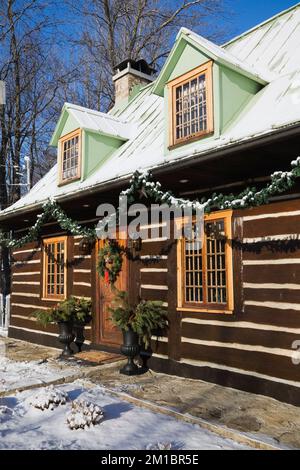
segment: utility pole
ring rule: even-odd
[[[5,113],[6,94],[5,85],[5,81],[0,81],[0,125],[1,135],[0,158],[0,209],[4,209],[7,205],[6,170],[6,155],[7,145],[8,139],[6,130]],[[10,293],[10,262],[9,249],[5,246],[0,246],[0,290],[4,295],[4,300],[6,295]]]
[[[30,167],[30,157],[26,156],[25,155],[24,159],[26,167],[26,182],[27,190],[29,193],[31,186]]]

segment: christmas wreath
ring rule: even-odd
[[[122,253],[123,251],[116,241],[109,240],[105,242],[104,246],[99,250],[98,259],[97,270],[100,276],[104,279],[107,284],[114,284],[122,268]]]

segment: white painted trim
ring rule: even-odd
[[[296,210],[294,211],[282,212],[266,214],[256,215],[251,216],[247,216],[243,217],[243,221],[249,221],[262,219],[271,218],[278,218],[283,217],[296,216],[300,215],[300,210]]]
[[[76,273],[91,273],[91,269],[74,269],[73,272]]]
[[[275,355],[287,357],[294,357],[296,351],[292,350],[288,350],[279,348],[271,348],[258,345],[251,345],[239,343],[231,343],[215,341],[203,340],[195,339],[193,338],[181,337],[181,342],[191,344],[210,347],[218,347],[230,349],[235,349],[241,351],[258,352]]]
[[[166,221],[161,223],[151,224],[146,225],[142,225],[140,226],[140,230],[150,229],[155,228],[159,228],[166,227],[167,225]]]
[[[142,239],[142,243],[149,243],[154,242],[167,241],[168,239],[168,237],[158,237],[156,238]]]
[[[193,360],[184,358],[179,361],[181,363],[198,367],[206,367],[216,369],[223,370],[231,372],[263,379],[278,383],[282,383],[286,385],[294,386],[300,389],[300,382],[293,381],[271,376],[264,374],[256,372],[223,365],[215,363]]]
[[[79,259],[90,259],[91,257],[91,255],[75,255],[74,258]]]
[[[265,307],[275,309],[286,310],[290,310],[300,311],[300,303],[292,303],[276,302],[266,301],[264,302],[248,300],[244,302],[244,305],[253,306]]]
[[[168,355],[162,354],[153,353],[152,356],[155,357],[163,359],[168,359]]]
[[[158,338],[155,336],[151,336],[151,339],[155,341],[166,343],[168,343],[168,338],[166,337],[158,337]]]
[[[41,261],[39,260],[30,260],[26,261],[15,261],[13,264],[14,266],[28,264],[40,264]]]
[[[162,302],[162,307],[168,308],[168,302]],[[151,300],[154,301],[156,300]]]
[[[79,296],[73,295],[74,298],[80,299],[91,300],[91,297],[81,296]]]
[[[37,248],[35,249],[30,249],[18,251],[13,251],[13,256],[19,254],[25,253],[29,253],[30,251],[30,253],[37,252],[41,251],[41,248]]]
[[[168,269],[166,268],[142,268],[141,267],[140,272],[144,272],[146,273],[148,272],[153,273],[168,272]]]
[[[249,322],[243,322],[237,321],[233,322],[229,322],[213,320],[203,320],[196,318],[184,318],[181,323],[186,323],[203,325],[224,327],[229,328],[239,328],[260,330],[264,331],[273,332],[282,332],[296,334],[300,334],[300,328],[281,327],[268,324],[261,324]]]
[[[11,303],[11,306],[16,306],[24,308],[31,308],[37,310],[47,310],[50,308],[48,307],[40,306],[27,304]]]
[[[244,244],[249,243],[255,243],[272,241],[283,240],[300,240],[299,234],[281,234],[279,235],[266,235],[262,237],[248,238],[244,238],[243,241]]]
[[[146,259],[153,260],[166,260],[168,259],[168,255],[144,255],[140,256],[140,259],[143,259],[148,260]]]
[[[300,290],[300,284],[296,284],[288,283],[284,284],[270,283],[248,283],[244,282],[243,285],[244,288],[255,289],[278,289],[283,290],[281,289],[296,290]]]
[[[84,286],[91,287],[91,283],[81,282],[73,282],[73,285],[80,286]]]
[[[37,319],[35,317],[22,315],[17,315],[17,314],[15,315],[11,315],[12,318],[17,318],[31,321],[35,321],[36,323]]]
[[[40,294],[28,293],[16,292],[12,292],[12,295],[15,296],[30,297],[39,298],[40,296]]]
[[[300,264],[300,258],[292,258],[290,259],[284,259],[264,260],[243,260],[242,262],[244,266],[266,265],[279,265],[296,264]]]
[[[157,290],[168,290],[168,286],[162,285],[155,285],[147,284],[143,284],[140,286],[142,289]]]
[[[53,333],[47,332],[41,330],[37,330],[21,327],[14,326],[10,326],[11,329],[15,329],[25,331],[32,332],[38,334],[53,336],[57,336],[57,333]]]
[[[26,272],[18,273],[14,273],[12,274],[13,278],[15,276],[22,276],[35,275],[39,275],[40,273],[40,271],[35,272],[31,271],[33,272]]]
[[[76,235],[72,237],[75,239],[81,239],[84,237],[82,236]]]
[[[30,281],[32,282],[28,281],[29,282],[23,281],[12,281],[12,284],[15,285],[40,285],[40,282],[38,281]]]

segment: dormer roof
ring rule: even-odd
[[[50,146],[57,146],[58,141],[61,136],[61,132],[68,114],[72,116],[78,124],[78,128],[98,133],[116,138],[125,142],[133,137],[137,127],[132,123],[128,123],[117,117],[80,106],[68,103],[65,103],[63,107],[62,112],[50,142]]]
[[[245,63],[230,52],[188,29],[184,27],[179,30],[176,41],[156,81],[153,92],[159,95],[162,95],[165,84],[167,82],[175,64],[175,58],[177,51],[182,45],[183,42],[190,44],[207,56],[210,59],[224,65],[228,68],[237,72],[244,76],[253,80],[262,85],[266,85],[274,79],[274,77],[271,73],[264,70],[262,66],[258,67]]]

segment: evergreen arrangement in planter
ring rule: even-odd
[[[127,375],[133,375],[139,373],[139,370],[133,359],[139,354],[142,347],[143,352],[149,351],[152,335],[166,329],[168,325],[168,320],[166,312],[161,301],[147,301],[143,300],[133,306],[129,301],[127,292],[121,291],[117,291],[115,302],[115,307],[110,308],[112,322],[122,330],[123,334],[123,344],[121,347],[121,352],[128,357],[128,363],[122,368],[120,372]],[[143,358],[144,365],[146,369],[146,362]]]
[[[85,339],[83,332],[84,330],[84,326],[92,320],[91,305],[91,300],[80,298],[70,297],[51,308],[46,310],[39,310],[34,313],[34,315],[39,323],[45,327],[49,324],[53,323],[57,323],[59,328],[59,340],[64,346],[62,354],[64,356],[68,356],[74,353],[70,346],[70,345],[74,340],[80,352]]]

